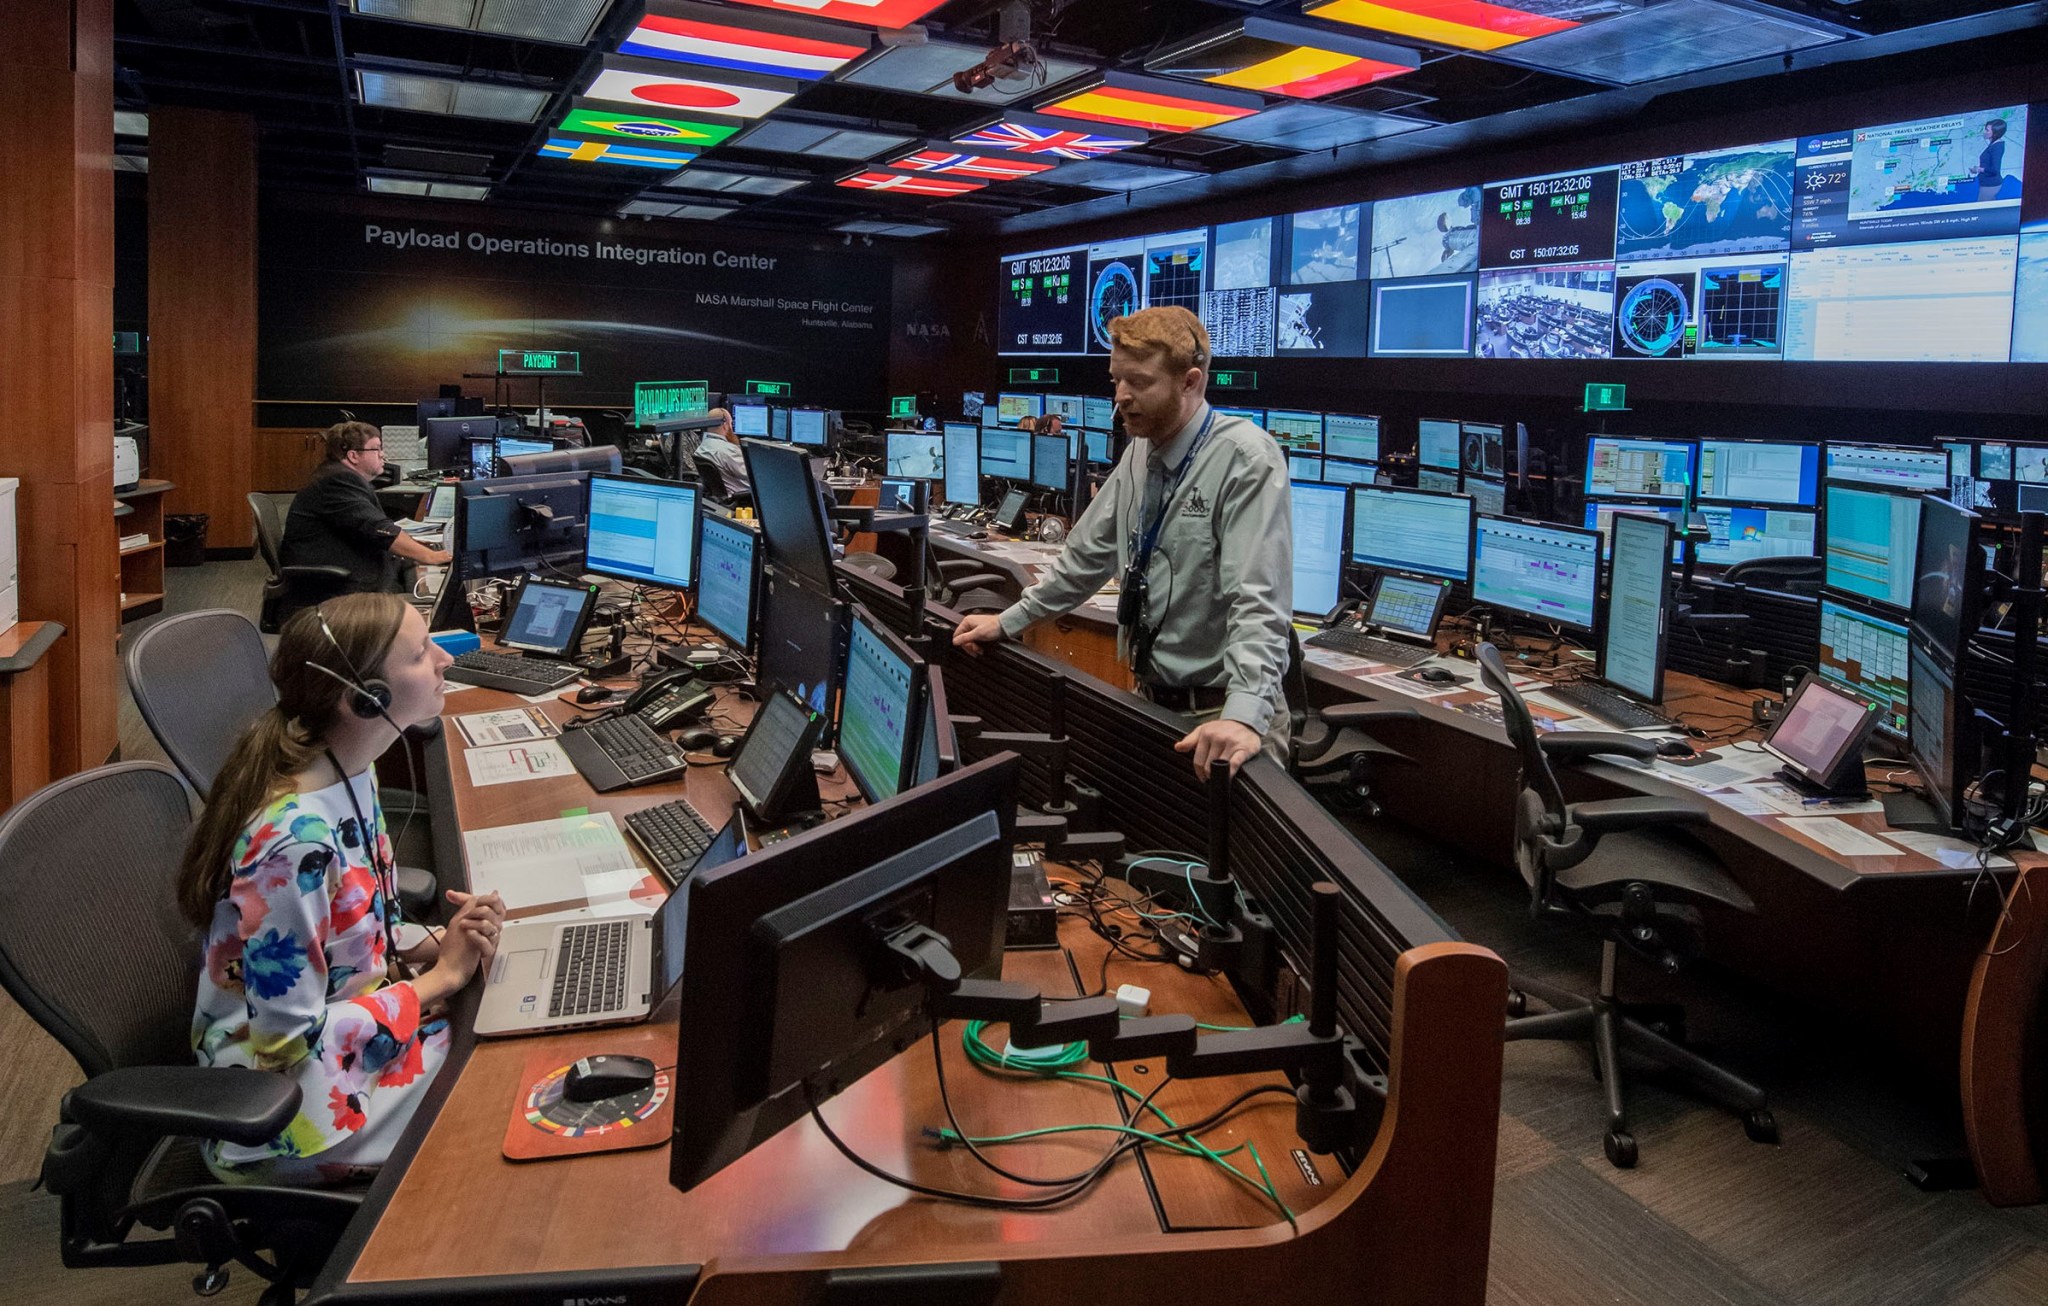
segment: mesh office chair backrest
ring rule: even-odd
[[[1488,642],[1477,646],[1476,656],[1484,683],[1498,695],[1504,728],[1521,764],[1521,789],[1517,799],[1516,852],[1518,868],[1530,886],[1539,908],[1548,900],[1554,871],[1542,857],[1534,841],[1544,823],[1561,836],[1567,827],[1567,809],[1562,789],[1541,746],[1539,734],[1525,702],[1513,685],[1511,674],[1496,648]]]
[[[190,785],[204,796],[248,725],[276,700],[259,629],[245,615],[229,609],[211,609],[176,615],[152,625],[131,642],[123,658],[127,684],[152,735]]]
[[[273,578],[278,576],[280,569],[280,552],[283,529],[283,510],[275,498],[266,493],[250,493],[246,497],[251,509],[255,528],[256,543],[260,557]]]
[[[133,1064],[191,1064],[190,1028],[201,941],[177,912],[173,895],[177,868],[192,818],[191,793],[171,769],[154,762],[126,762],[79,773],[44,787],[0,818],[0,985],[77,1060],[88,1077]]]

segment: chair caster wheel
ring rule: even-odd
[[[1614,1167],[1620,1169],[1633,1169],[1637,1162],[1638,1152],[1636,1141],[1631,1133],[1610,1130],[1604,1137],[1604,1149],[1607,1158]]]
[[[1528,1004],[1527,994],[1519,990],[1509,989],[1507,997],[1507,1014],[1510,1019],[1518,1019],[1523,1017],[1527,1014]]]
[[[191,1287],[197,1296],[210,1297],[219,1294],[229,1283],[229,1271],[224,1267],[211,1267],[194,1276]]]
[[[1774,1117],[1768,1108],[1759,1108],[1743,1114],[1742,1121],[1745,1132],[1749,1139],[1757,1143],[1774,1144],[1779,1143],[1779,1134]]]

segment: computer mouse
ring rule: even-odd
[[[677,742],[686,752],[715,752],[722,737],[714,730],[703,727],[695,727],[684,731],[677,738]]]
[[[711,745],[711,750],[714,756],[721,758],[729,758],[737,752],[740,740],[737,736],[729,734],[720,734]]]
[[[983,540],[989,538],[988,531],[978,530],[970,533],[967,537],[972,540]]]
[[[643,1091],[652,1085],[657,1069],[651,1060],[638,1056],[606,1054],[581,1058],[570,1067],[563,1086],[566,1100],[577,1102],[593,1102]]]
[[[1696,756],[1696,750],[1684,740],[1676,739],[1661,739],[1655,745],[1657,755],[1661,757],[1679,759]]]
[[[587,704],[601,702],[611,697],[614,692],[611,688],[601,685],[588,685],[578,690],[574,700],[579,704]]]
[[[1457,683],[1460,678],[1448,670],[1440,667],[1427,667],[1417,673],[1417,679],[1429,683]]]

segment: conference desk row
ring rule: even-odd
[[[1479,1302],[1484,1300],[1500,1078],[1505,969],[1493,954],[1459,941],[1275,766],[1259,760],[1231,788],[1234,857],[1241,886],[1275,921],[1281,957],[1266,991],[1250,993],[1168,964],[1115,960],[1107,981],[1149,987],[1152,1008],[1228,1027],[1275,1020],[1304,1009],[1309,883],[1328,879],[1344,892],[1339,1009],[1358,1064],[1385,1079],[1387,1105],[1368,1146],[1343,1159],[1303,1151],[1287,1097],[1257,1097],[1201,1135],[1216,1150],[1255,1144],[1293,1225],[1265,1197],[1201,1160],[1149,1149],[1070,1202],[1041,1211],[986,1209],[917,1197],[856,1170],[803,1118],[688,1194],[669,1186],[668,1146],[514,1163],[500,1152],[538,1056],[562,1065],[595,1051],[637,1052],[664,1066],[690,1054],[673,993],[649,1024],[486,1041],[467,1032],[477,985],[456,1000],[452,1054],[314,1289],[315,1302],[921,1302],[1172,1301],[1185,1304],[1240,1302],[1261,1283],[1360,1302]],[[973,715],[986,730],[1041,729],[1045,694],[1064,694],[1075,778],[1104,794],[1104,813],[1139,847],[1199,850],[1206,793],[1172,745],[1182,728],[1153,706],[1014,646],[970,659],[935,641],[954,715]],[[470,883],[462,833],[588,811],[622,815],[681,795],[716,825],[736,797],[721,764],[696,766],[679,782],[597,795],[573,772],[481,788],[470,781],[464,736],[452,726],[427,748],[426,769],[440,874],[452,888]],[[934,1147],[923,1131],[946,1123],[929,1046],[922,1041],[825,1104],[824,1115],[860,1155],[923,1184],[1017,1196],[1034,1192],[977,1168],[962,1149]],[[1104,1085],[992,1077],[967,1065],[957,1023],[942,1028],[948,1087],[965,1129],[982,1134],[1124,1119],[1128,1104]],[[1104,940],[1068,918],[1057,950],[1007,953],[1003,973],[1055,995],[1079,995],[1102,973]],[[1249,1087],[1281,1081],[1269,1075],[1170,1082],[1155,1100],[1176,1122],[1198,1121]],[[1072,1174],[1102,1154],[1104,1134],[1002,1148],[1002,1160],[1027,1174]],[[1146,1091],[1164,1075],[1163,1062],[1076,1066]],[[513,696],[472,688],[449,696],[446,717],[520,705]],[[721,689],[719,723],[742,725],[753,704]],[[1043,766],[1023,767],[1024,801],[1045,801]],[[820,782],[826,799],[853,801],[841,772]],[[580,709],[551,698],[537,705],[558,722]],[[932,609],[929,630],[950,629],[954,614]]]
[[[2048,903],[2035,907],[2036,890],[2048,891],[2047,859],[2029,850],[1990,870],[1882,839],[1888,829],[1882,813],[1815,811],[1878,839],[1887,852],[1848,855],[1811,838],[1798,817],[1741,810],[1680,781],[1683,771],[1664,762],[1647,769],[1598,759],[1560,774],[1569,801],[1636,795],[1707,797],[1713,823],[1701,834],[1759,906],[1754,916],[1725,912],[1710,918],[1708,949],[1712,960],[1789,995],[1844,1015],[1903,1052],[1906,1074],[1959,1089],[1979,1176],[1990,1199],[2002,1204],[2043,1199],[2042,1160],[2048,1160],[2048,1105],[2027,1067],[2047,1062]],[[1363,700],[1412,704],[1416,719],[1375,726],[1372,735],[1407,759],[1376,764],[1372,785],[1388,815],[1512,876],[1512,816],[1520,766],[1498,722],[1462,709],[1494,697],[1478,685],[1476,663],[1448,659],[1470,685],[1448,694],[1391,677],[1391,668],[1311,649],[1306,656],[1307,691],[1313,706]],[[1742,691],[1673,670],[1666,675],[1666,714],[1705,732],[1719,751],[1755,750],[1763,728],[1749,726],[1753,699],[1780,697],[1768,691]],[[1115,664],[1114,600],[1099,595],[1070,616],[1030,631],[1026,641],[1083,669]],[[942,555],[976,559],[1022,588],[1044,573],[1058,546],[995,538],[974,540],[934,531],[931,541]],[[1873,784],[1896,785],[1904,768],[1872,767]]]

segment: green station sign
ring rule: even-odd
[[[746,383],[746,394],[777,398],[791,398],[793,394],[793,383],[786,381],[760,380],[748,379]]]
[[[500,375],[582,375],[580,351],[510,349],[500,349],[497,354],[498,362],[497,370]]]

